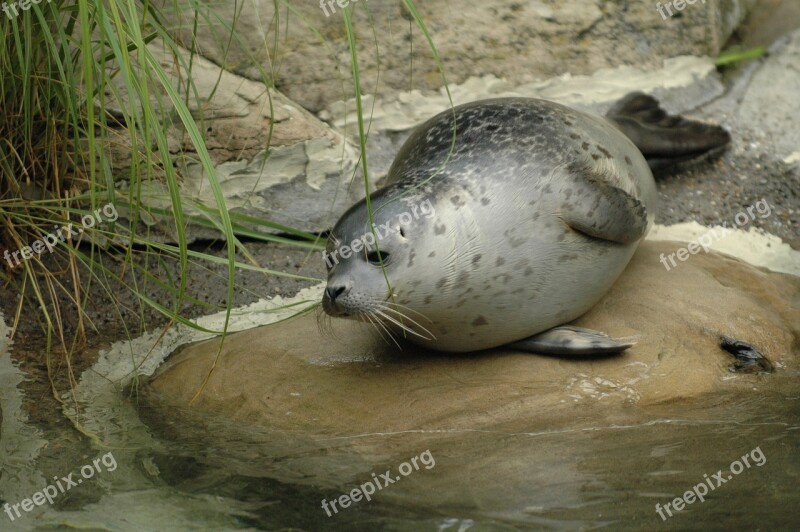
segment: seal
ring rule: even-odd
[[[592,308],[616,281],[654,221],[657,193],[649,162],[631,138],[646,148],[661,167],[670,158],[681,160],[721,147],[730,139],[721,128],[666,115],[654,99],[636,92],[624,99],[604,118],[540,99],[504,98],[472,102],[438,114],[416,129],[401,148],[390,168],[385,186],[346,211],[331,230],[325,254],[329,270],[321,307],[328,315],[370,321],[382,335],[401,333],[414,343],[441,351],[466,352],[504,346],[537,353],[558,355],[617,353],[635,344],[632,338],[612,338],[601,332],[564,325]]]

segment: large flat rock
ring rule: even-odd
[[[408,347],[401,353],[381,342],[363,325],[342,320],[321,328],[313,315],[230,335],[218,356],[218,339],[190,345],[167,362],[140,396],[153,428],[212,451],[206,459],[216,464],[216,449],[224,449],[226,467],[245,478],[256,477],[262,482],[276,482],[312,493],[297,504],[310,519],[328,520],[318,501],[324,495],[330,500],[368,481],[371,473],[397,472],[401,464],[428,450],[437,464],[417,471],[326,523],[344,525],[390,511],[406,517],[410,508],[456,516],[544,527],[567,523],[631,523],[632,516],[654,526],[661,523],[652,504],[666,502],[698,481],[702,469],[713,472],[760,444],[770,460],[766,467],[746,473],[754,480],[726,486],[725,496],[672,524],[702,523],[710,527],[736,511],[738,523],[784,523],[752,487],[771,471],[788,471],[774,482],[780,491],[797,468],[790,454],[778,450],[791,443],[786,425],[800,372],[800,278],[771,272],[716,253],[694,255],[668,272],[658,258],[685,245],[672,242],[645,242],[608,296],[576,323],[618,335],[640,334],[640,342],[620,357],[570,359],[539,356],[500,349],[481,353],[446,355]],[[723,333],[754,344],[776,365],[776,373],[761,375],[730,373],[731,357],[717,347]],[[217,366],[201,394],[191,402],[215,361]],[[738,509],[742,500],[754,501],[743,517]]]
[[[640,335],[639,343],[621,356],[602,358],[560,358],[530,355],[503,349],[464,355],[444,355],[408,345],[402,353],[384,343],[364,324],[335,320],[332,333],[323,334],[315,317],[311,315],[231,335],[226,339],[212,376],[192,408],[279,430],[331,435],[421,429],[511,425],[534,410],[542,423],[553,423],[575,404],[652,405],[725,389],[748,390],[754,376],[731,374],[727,369],[733,359],[718,347],[721,334],[754,344],[783,371],[796,368],[800,330],[800,278],[768,272],[716,253],[694,255],[668,272],[658,258],[682,246],[673,242],[645,242],[615,286],[592,310],[574,323],[621,336]],[[217,356],[217,339],[190,346],[171,358],[150,386],[151,392],[176,405],[188,405]],[[414,405],[424,405],[424,409],[409,409]]]

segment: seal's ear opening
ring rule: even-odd
[[[673,168],[680,163],[706,157],[717,157],[722,153],[731,140],[730,134],[726,130],[719,126],[670,115],[662,109],[655,98],[640,92],[635,92],[627,95],[615,104],[606,115],[625,135],[629,137],[642,153],[653,171],[661,173]]]

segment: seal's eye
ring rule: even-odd
[[[383,263],[386,264],[390,256],[390,254],[384,251],[379,253],[378,251],[372,251],[367,254],[367,260],[370,264],[377,265],[381,265],[381,255],[383,259]]]

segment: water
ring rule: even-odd
[[[282,528],[364,530],[455,530],[468,525],[469,530],[564,529],[651,529],[657,526],[675,529],[726,529],[733,523],[744,528],[780,529],[798,525],[800,461],[800,395],[796,390],[797,375],[784,376],[782,385],[792,390],[754,393],[752,397],[720,396],[614,413],[614,421],[604,418],[602,409],[585,408],[562,426],[544,430],[534,421],[500,429],[361,435],[354,437],[330,438],[259,431],[181,412],[181,424],[163,425],[161,408],[149,408],[142,415],[162,437],[173,442],[172,451],[154,459],[166,479],[183,491],[261,505],[239,524],[269,530]],[[429,450],[436,466],[420,469],[381,490],[371,502],[359,501],[329,518],[320,503],[334,499],[389,469],[395,477],[399,465],[415,455],[408,449]],[[700,487],[685,508],[660,517],[656,510],[700,484],[710,485],[714,488]],[[721,481],[713,478],[721,470]]]
[[[327,419],[303,428],[286,422],[281,430],[231,420],[163,403],[153,393],[134,394],[135,374],[150,375],[177,346],[204,337],[179,326],[157,342],[157,334],[114,345],[83,373],[62,412],[44,412],[33,421],[25,416],[23,375],[6,354],[0,356],[0,405],[2,409],[0,501],[13,507],[71,473],[79,482],[53,499],[13,518],[0,512],[0,530],[49,530],[71,528],[95,530],[567,530],[604,528],[612,530],[693,529],[797,529],[800,524],[800,403],[799,368],[782,366],[772,375],[720,375],[739,384],[719,392],[646,404],[624,393],[567,395],[558,403],[508,403],[508,415],[481,412],[481,402],[474,403],[475,426],[442,418],[422,431],[371,432],[337,429]],[[387,472],[395,481],[376,490],[370,501],[360,499],[328,515],[322,503],[336,500]],[[233,319],[235,329],[282,318],[286,313],[266,313],[272,304],[262,302],[236,312]],[[549,391],[508,374],[506,382],[487,383],[485,394],[504,384],[519,388],[519,398]],[[376,362],[353,356],[319,370],[334,373],[346,366],[368,373]],[[413,389],[396,400],[413,411],[430,411],[430,405],[416,403]],[[434,464],[403,472],[402,467],[427,452]],[[703,502],[687,491],[712,482]],[[317,301],[318,286],[298,295],[299,300]],[[8,353],[7,328],[0,329],[0,353]],[[97,469],[84,479],[81,469],[109,456]],[[219,315],[198,320],[204,327],[219,327]],[[353,395],[352,401],[369,406],[370,397]],[[675,508],[676,496],[689,501],[681,511]],[[460,384],[455,381],[446,393],[458,393]],[[590,385],[577,378],[574,390]],[[433,371],[434,362],[415,364]],[[581,363],[572,362],[578,376]]]

